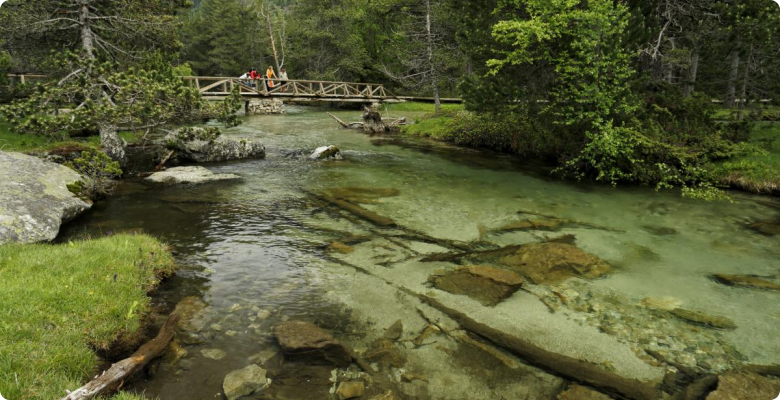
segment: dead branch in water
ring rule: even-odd
[[[136,373],[162,354],[173,339],[175,334],[175,330],[180,318],[178,314],[172,314],[160,330],[156,338],[147,343],[140,348],[130,357],[115,363],[107,370],[87,384],[69,394],[60,400],[88,400],[117,390],[122,387],[124,383]]]

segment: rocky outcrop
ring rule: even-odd
[[[763,377],[754,373],[746,372],[731,372],[723,375],[718,378],[717,389],[708,396],[705,400],[732,400],[765,399],[770,400],[776,398],[780,392],[780,379]]]
[[[523,279],[513,272],[486,266],[476,265],[458,269],[440,276],[432,276],[430,280],[436,288],[455,294],[467,295],[487,306],[494,306],[521,288],[523,284]]]
[[[208,162],[216,162],[265,157],[265,147],[261,144],[246,139],[223,137],[216,128],[188,127],[167,135],[163,138],[161,143],[164,148],[160,153],[166,153],[172,150],[176,153],[174,157],[177,161],[201,163]]]
[[[251,365],[242,369],[231,372],[225,378],[223,382],[223,392],[228,400],[234,400],[239,398],[262,390],[270,386],[271,380],[266,377],[268,371],[256,365]]]
[[[200,184],[218,181],[235,180],[241,179],[240,176],[233,174],[215,174],[205,168],[197,166],[190,166],[188,167],[179,167],[171,168],[165,171],[156,172],[145,179],[148,182],[162,184]]]
[[[275,336],[281,347],[286,358],[291,359],[301,359],[311,363],[321,363],[339,366],[349,366],[352,362],[352,357],[346,347],[326,332],[313,324],[301,321],[289,321],[278,324],[274,329]]]
[[[329,146],[325,146],[317,148],[308,158],[315,160],[336,159],[342,159],[339,148],[335,146],[331,145]]]
[[[81,176],[69,168],[34,157],[16,153],[0,151],[0,244],[17,242],[22,243],[31,243],[53,240],[58,234],[61,224],[73,219],[90,208],[91,204],[79,198],[68,189],[68,185],[81,180]]]
[[[276,99],[263,99],[261,100],[253,100],[246,103],[246,110],[245,108],[246,115],[257,115],[280,114],[285,114],[284,104],[282,100]]]
[[[580,277],[590,279],[595,279],[608,273],[612,270],[609,264],[595,256],[580,249],[573,245],[562,243],[551,243],[535,243],[522,246],[512,254],[501,258],[500,262],[529,279],[536,284],[543,284],[563,281],[571,277]]]

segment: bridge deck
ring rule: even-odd
[[[251,80],[244,80],[232,77],[212,77],[191,76],[183,78],[193,87],[197,88],[205,98],[221,98],[227,96],[237,88],[244,99],[263,98],[278,98],[292,101],[361,102],[401,102],[405,101],[388,93],[382,84],[301,80],[291,80],[283,81],[263,79]]]

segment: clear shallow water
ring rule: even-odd
[[[176,249],[182,272],[162,289],[155,300],[169,309],[187,295],[201,297],[209,306],[208,341],[187,347],[188,355],[174,367],[160,366],[154,377],[137,382],[132,389],[165,399],[212,398],[220,393],[223,376],[246,365],[248,356],[276,347],[270,330],[279,320],[298,319],[314,322],[360,351],[397,319],[403,319],[410,339],[416,337],[425,326],[415,304],[377,280],[356,274],[345,264],[371,268],[391,283],[416,289],[434,269],[406,265],[422,254],[447,249],[412,241],[408,251],[380,238],[356,245],[353,255],[329,253],[327,246],[349,234],[374,236],[377,228],[317,202],[309,193],[345,187],[397,189],[400,193],[365,206],[406,228],[437,238],[467,242],[479,240],[500,246],[534,242],[564,234],[575,235],[577,246],[611,263],[616,270],[606,278],[593,281],[574,279],[554,289],[590,293],[586,313],[577,303],[559,317],[604,331],[639,354],[649,346],[667,346],[676,361],[699,348],[728,354],[703,366],[715,370],[729,367],[728,362],[779,364],[780,293],[728,287],[711,280],[713,273],[750,274],[776,280],[780,274],[778,237],[765,236],[746,228],[752,221],[778,219],[778,210],[760,203],[769,199],[734,193],[735,202],[707,203],[645,188],[609,187],[552,180],[545,170],[513,157],[457,148],[438,143],[389,137],[372,137],[339,128],[322,110],[288,107],[288,115],[246,117],[244,124],[225,133],[264,142],[268,151],[267,159],[208,165],[215,172],[240,174],[242,182],[194,187],[151,188],[135,183],[125,184],[117,196],[65,228],[63,239],[138,229],[163,238]],[[444,337],[434,346],[401,349],[409,359],[407,369],[427,376],[427,380],[398,381],[394,390],[411,398],[554,398],[564,381],[536,370],[519,373],[489,355]],[[273,390],[248,398],[320,399],[328,397],[330,369],[300,365],[280,369]],[[739,328],[730,332],[660,323],[669,317],[638,305],[646,298],[672,297],[686,308],[732,319]],[[535,217],[517,212],[530,212],[578,222],[555,232],[495,232],[509,222]],[[342,148],[346,161],[315,162],[288,154],[332,144]],[[220,361],[204,357],[200,350],[217,348],[227,353]],[[510,301],[495,308],[513,316],[519,306]],[[338,112],[343,120],[358,120],[360,112]],[[257,319],[257,310],[268,311],[269,319]],[[658,345],[659,337],[671,337],[669,345]]]

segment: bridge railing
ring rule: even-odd
[[[40,74],[9,74],[7,75],[12,81],[19,80],[23,84],[27,83],[27,81],[34,80],[44,80],[48,79],[48,76]]]
[[[307,80],[297,80],[241,79],[233,77],[216,77],[189,76],[183,77],[191,86],[197,88],[203,96],[225,96],[229,94],[238,86],[241,94],[272,97],[297,97],[359,99],[378,99],[395,97],[389,95],[382,84],[345,82],[338,82]]]

